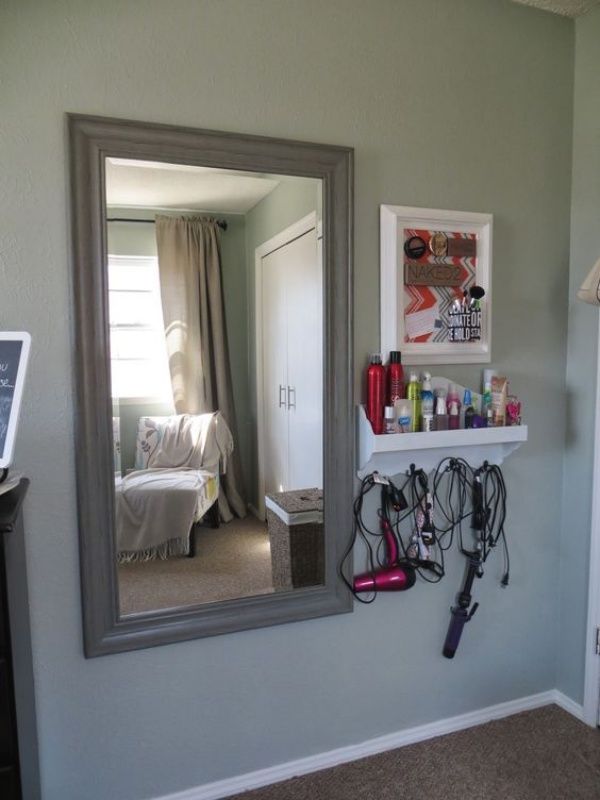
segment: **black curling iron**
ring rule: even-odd
[[[475,602],[470,609],[472,598],[472,588],[475,577],[483,577],[483,560],[481,539],[487,516],[487,513],[483,505],[483,491],[480,477],[482,470],[478,469],[474,474],[472,501],[473,506],[472,511],[471,528],[478,532],[479,540],[474,551],[463,551],[467,558],[467,570],[463,586],[458,598],[458,605],[451,609],[451,617],[443,649],[443,655],[447,658],[453,658],[458,647],[465,624],[471,620],[477,609],[479,604]]]
[[[458,605],[450,609],[452,614],[443,649],[443,655],[447,658],[453,658],[458,647],[464,626],[474,615],[479,605],[476,601],[469,610],[472,598],[471,593],[475,577],[481,577],[483,573],[480,549],[468,555],[467,571],[463,587],[458,597]]]

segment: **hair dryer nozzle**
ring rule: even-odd
[[[409,589],[414,585],[416,578],[414,569],[409,564],[401,565],[397,564],[392,566],[355,576],[353,584],[354,592],[391,591],[403,591]]]

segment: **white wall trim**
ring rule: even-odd
[[[522,698],[497,704],[478,710],[418,726],[368,740],[364,742],[317,754],[230,778],[206,784],[180,792],[156,798],[152,800],[217,800],[242,792],[258,788],[397,748],[479,725],[518,713],[552,704],[556,704],[581,720],[583,713],[583,708],[557,690],[550,690]]]
[[[576,718],[581,721],[585,721],[584,716],[584,710],[583,705],[577,703],[569,697],[560,691],[555,689],[553,692],[554,698],[553,702],[561,708]]]
[[[595,651],[595,630],[600,624],[600,316],[599,316],[596,391],[595,406],[593,471],[592,480],[592,503],[590,540],[588,604],[585,651],[585,672],[583,709],[585,723],[594,726],[598,724],[600,695],[600,658]]]

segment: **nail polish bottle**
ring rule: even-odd
[[[460,425],[460,417],[459,404],[454,398],[449,404],[448,425],[449,430],[455,430],[459,429]]]
[[[473,428],[473,420],[475,413],[472,403],[472,397],[470,389],[465,389],[463,402],[463,406],[465,410],[464,419],[465,419],[465,423],[464,427],[467,429]]]
[[[438,431],[448,430],[448,425],[449,427],[446,399],[446,390],[440,389],[437,394],[436,403],[436,411],[434,419],[435,430]]]

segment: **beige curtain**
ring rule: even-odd
[[[219,505],[221,516],[226,522],[231,518],[231,510],[239,517],[245,516],[246,511],[239,453],[236,446],[238,441],[235,416],[222,287],[219,230],[216,220],[205,218],[156,216],[156,232],[162,303],[174,405],[177,413],[199,414],[220,410],[233,435],[235,448],[226,473],[222,478]]]

